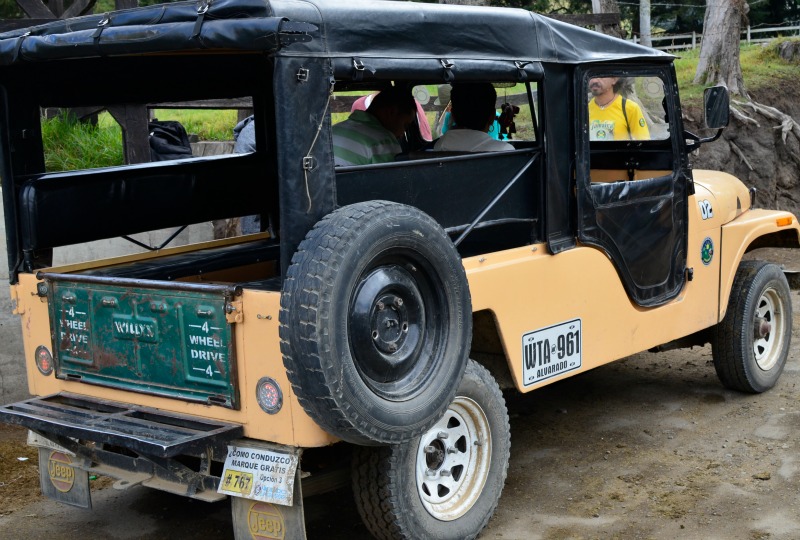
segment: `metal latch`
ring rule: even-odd
[[[447,59],[440,59],[440,63],[444,69],[444,78],[445,82],[452,82],[454,79],[454,75],[452,71],[454,64],[451,60]]]
[[[243,320],[243,305],[242,301],[232,301],[225,304],[226,320],[229,324],[237,323],[241,323]]]
[[[358,81],[362,80],[364,75],[365,69],[365,65],[360,58],[354,57],[353,60],[353,65],[354,69],[353,80]]]
[[[525,81],[528,79],[528,75],[526,71],[525,72],[525,67],[532,63],[529,61],[520,61],[518,60],[513,62],[518,71],[518,75],[517,77],[519,81]]]
[[[309,80],[310,70],[306,68],[300,68],[297,73],[296,77],[297,77],[298,82],[306,82]]]

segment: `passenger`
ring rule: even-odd
[[[388,87],[377,94],[370,104],[366,111],[354,111],[347,120],[332,127],[335,165],[340,166],[360,165],[391,162],[402,150],[398,139],[403,136],[407,127],[414,121],[416,114],[416,103],[408,90],[397,87]]]
[[[255,135],[255,128],[254,115],[249,115],[241,121],[237,123],[233,130],[234,146],[234,153],[240,153],[255,152],[256,148]]]
[[[624,97],[621,97],[619,93],[623,80],[617,77],[602,77],[589,79],[589,90],[593,96],[588,105],[590,134],[590,140],[596,141],[609,140],[646,140],[651,139],[647,123],[638,104]]]
[[[417,112],[417,120],[419,127],[420,135],[424,141],[430,142],[432,139],[431,127],[421,103],[415,99],[415,101]],[[354,102],[351,108],[351,113],[359,110],[363,111],[368,109],[377,93],[375,93],[360,97]]]
[[[451,96],[453,127],[447,130],[438,140],[434,146],[434,151],[492,152],[515,150],[511,144],[494,139],[487,133],[496,120],[496,91],[490,83],[457,83],[452,86]]]

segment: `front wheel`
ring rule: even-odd
[[[712,350],[715,368],[719,378],[726,387],[743,392],[756,393],[764,392],[774,386],[782,373],[788,354],[791,339],[792,313],[790,290],[785,275],[776,265],[760,261],[743,261],[740,266],[735,277],[725,318],[713,329]]]
[[[353,488],[358,509],[366,526],[375,537],[384,540],[429,538],[457,540],[475,538],[488,522],[498,503],[506,477],[510,451],[510,431],[507,412],[501,391],[489,371],[471,360],[455,397],[442,418],[421,436],[406,444],[389,447],[362,447],[355,450],[353,465]]]

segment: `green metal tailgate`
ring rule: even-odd
[[[91,276],[40,274],[45,281],[49,303],[56,374],[58,378],[67,379],[238,409],[238,392],[235,373],[233,327],[225,315],[235,309],[230,301],[241,292],[236,287],[174,282],[162,282]]]

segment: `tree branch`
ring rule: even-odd
[[[785,144],[789,133],[793,133],[800,141],[800,125],[789,115],[776,108],[758,103],[754,101],[742,102],[738,102],[734,101],[737,105],[749,107],[754,113],[758,113],[772,120],[780,122],[779,126],[774,126],[775,129],[780,129],[782,140]]]
[[[44,4],[41,0],[17,0],[18,5],[25,13],[29,18],[44,19],[53,19],[57,18]]]
[[[760,127],[759,122],[752,118],[746,115],[731,104],[730,110],[735,118],[744,123],[750,123],[754,124],[758,127]],[[733,101],[741,106],[743,104]]]
[[[732,141],[728,139],[728,142],[731,147],[733,151],[740,159],[748,167],[751,172],[755,169],[753,167],[747,159],[743,151]]]
[[[90,13],[96,4],[96,0],[75,0],[70,7],[64,11],[62,18],[66,19],[67,18],[79,16],[84,15]]]

